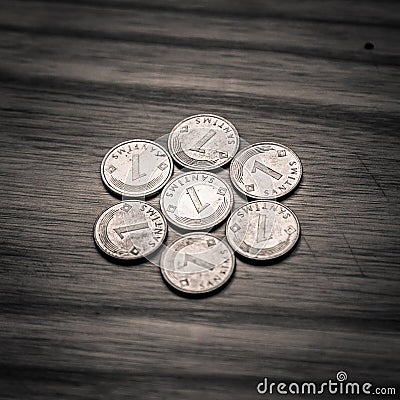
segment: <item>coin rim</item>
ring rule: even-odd
[[[233,174],[232,170],[233,162],[230,166],[229,173],[230,179],[234,187],[247,197],[252,199],[267,200],[279,199],[280,198],[286,196],[294,190],[299,184],[302,178],[303,174],[303,170],[302,163],[299,157],[295,151],[285,145],[275,142],[257,142],[259,143],[252,144],[247,146],[241,150],[235,155],[234,159],[239,158],[244,152],[253,147],[264,145],[275,145],[280,146],[286,149],[292,153],[297,159],[299,163],[300,169],[300,176],[298,180],[295,185],[290,188],[290,190],[283,194],[271,196],[250,195],[237,185],[234,178],[233,179]]]
[[[153,194],[154,194],[162,190],[163,187],[167,184],[171,177],[173,173],[174,169],[174,164],[171,156],[168,151],[161,145],[154,141],[145,139],[132,139],[120,143],[111,148],[106,154],[103,158],[101,165],[101,174],[102,180],[106,187],[113,193],[123,197],[125,196],[128,198],[139,198]],[[165,152],[167,156],[171,166],[167,179],[159,186],[154,189],[148,190],[139,195],[140,194],[132,194],[128,192],[123,192],[113,188],[110,183],[109,183],[105,174],[105,165],[106,161],[111,153],[117,148],[123,145],[135,142],[145,142],[159,147]]]
[[[231,214],[226,224],[225,231],[225,235],[230,246],[232,247],[233,251],[240,254],[248,259],[263,260],[272,260],[281,257],[287,253],[296,245],[299,240],[301,232],[301,228],[299,220],[296,214],[292,210],[292,209],[285,205],[279,202],[273,200],[265,199],[253,200],[255,201],[248,202],[234,210]],[[277,254],[272,257],[262,257],[258,256],[252,257],[242,251],[235,243],[231,243],[228,232],[228,228],[230,223],[232,219],[236,213],[238,211],[244,207],[259,202],[265,202],[274,203],[285,208],[293,215],[298,227],[297,232],[297,238],[289,248],[282,253]]]
[[[142,200],[125,200],[127,201],[122,201],[107,208],[103,210],[97,218],[94,224],[93,229],[93,235],[95,243],[100,250],[107,255],[120,260],[125,260],[127,261],[132,260],[136,260],[144,258],[149,255],[153,253],[161,247],[167,235],[168,229],[168,224],[162,212],[149,203]],[[112,253],[103,247],[101,243],[97,240],[96,233],[97,229],[96,229],[99,222],[103,215],[111,209],[122,204],[123,203],[144,203],[149,206],[156,210],[160,215],[165,225],[165,228],[163,236],[159,243],[159,245],[154,247],[148,252],[144,254],[140,254],[139,256],[125,257],[118,256]]]
[[[214,235],[209,233],[195,232],[190,232],[181,236],[171,243],[163,253],[160,260],[160,271],[163,278],[167,283],[177,290],[181,292],[194,295],[201,294],[209,293],[219,289],[229,282],[236,268],[236,259],[233,248],[225,241],[220,239]],[[167,254],[170,250],[171,246],[175,244],[179,241],[190,236],[208,236],[213,238],[221,242],[225,245],[229,252],[231,257],[232,263],[232,267],[229,274],[225,280],[219,285],[215,287],[201,291],[194,291],[185,290],[175,285],[166,275],[164,271],[167,269],[163,267]]]
[[[178,175],[176,175],[167,183],[169,184],[182,177],[191,174],[197,173],[202,174],[206,173],[220,180],[225,184],[229,191],[231,196],[231,204],[230,206],[223,215],[223,218],[211,225],[209,224],[204,226],[200,226],[192,228],[189,228],[171,219],[170,218],[164,207],[163,200],[165,193],[167,189],[167,185],[166,184],[161,193],[159,202],[161,210],[167,220],[174,226],[182,229],[186,231],[190,231],[203,230],[210,228],[214,228],[225,220],[231,212],[234,205],[234,194],[232,189],[230,185],[221,178],[214,173],[206,171],[193,171],[186,172]]]
[[[182,120],[173,127],[169,134],[168,141],[168,149],[173,159],[181,166],[194,171],[198,170],[207,171],[211,171],[221,167],[228,163],[234,158],[238,151],[240,146],[240,137],[238,132],[235,126],[230,121],[225,118],[215,114],[196,114],[186,118]],[[235,151],[233,152],[232,156],[227,158],[225,162],[217,166],[213,167],[202,167],[196,166],[196,168],[186,164],[179,159],[175,155],[171,150],[171,138],[174,133],[174,130],[180,125],[186,121],[193,118],[199,117],[203,117],[208,116],[220,119],[227,123],[233,130],[237,138],[237,142],[235,147]]]

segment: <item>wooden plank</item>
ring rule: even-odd
[[[332,379],[340,369],[347,372],[350,380],[370,381],[376,386],[399,386],[399,207],[399,84],[398,7],[396,2],[313,1],[231,2],[122,1],[54,1],[3,1],[0,16],[0,77],[1,85],[0,108],[1,257],[0,276],[0,399],[107,398],[257,399],[256,385],[264,376],[277,381],[320,381]],[[134,266],[118,265],[100,255],[92,239],[92,226],[99,212],[118,201],[102,185],[99,170],[103,155],[116,143],[133,138],[164,139],[171,128],[182,118],[199,112],[215,112],[234,122],[244,142],[271,140],[291,146],[303,161],[304,177],[296,192],[283,201],[297,213],[302,227],[302,237],[293,254],[278,263],[264,266],[253,265],[238,258],[236,275],[228,287],[217,295],[202,300],[179,298],[164,285],[157,267],[148,262]],[[363,49],[366,41],[374,42],[374,50]],[[167,245],[178,235],[171,229]],[[214,232],[223,237],[224,225]],[[158,195],[149,201],[158,207]],[[229,180],[226,169],[220,174]]]

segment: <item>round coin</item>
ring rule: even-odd
[[[161,194],[160,204],[163,213],[171,223],[180,228],[188,230],[194,230],[211,228],[223,221],[228,216],[233,204],[233,193],[231,187],[216,175],[212,173],[203,171],[205,172],[188,172],[174,177],[164,188]]]
[[[292,150],[285,146],[280,144],[269,142],[264,142],[248,146],[237,154],[232,161],[230,168],[230,174],[232,182],[237,189],[247,196],[259,199],[273,199],[281,197],[287,194],[295,188],[300,181],[302,174],[302,166],[299,158]]]
[[[119,203],[105,210],[99,217],[95,224],[94,231],[94,239],[99,248],[105,253],[111,256],[119,259],[128,260],[138,259],[146,256],[152,253],[161,246],[167,232],[167,225],[165,219],[159,211],[148,203],[137,200],[132,200]]]
[[[199,294],[211,292],[223,286],[229,279],[234,271],[235,259],[232,249],[224,242],[210,234],[196,232],[184,235],[173,243],[170,247],[166,249],[161,258],[161,273],[165,280],[174,288],[182,292],[192,294]]]
[[[281,256],[289,251],[296,243],[299,238],[300,232],[300,227],[299,222],[295,214],[287,207],[280,203],[274,201],[267,200],[263,201],[254,201],[244,205],[233,212],[226,225],[226,236],[229,243],[236,252],[250,259],[263,260],[270,260]]]
[[[104,158],[101,167],[101,173],[103,181],[108,188],[113,192],[120,195],[128,197],[143,197],[158,192],[162,188],[172,175],[173,169],[173,163],[171,157],[163,147],[153,141],[137,139],[118,144],[109,151]]]
[[[172,130],[169,136],[168,143],[169,151],[176,162],[183,166],[193,170],[211,170],[222,166],[230,161],[236,153],[239,147],[239,135],[234,125],[225,119],[216,115],[210,114],[199,114],[187,118],[177,124]]]

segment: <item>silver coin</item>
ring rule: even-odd
[[[177,124],[172,130],[169,136],[168,145],[169,151],[176,162],[183,166],[193,170],[211,170],[222,166],[230,161],[236,153],[239,147],[239,135],[234,125],[225,119],[216,115],[210,114],[199,114],[187,118]]]
[[[104,158],[101,167],[101,173],[103,181],[108,188],[113,192],[120,195],[128,197],[143,197],[158,192],[162,188],[172,175],[173,169],[173,163],[171,158],[167,151],[160,145],[152,141],[147,140],[135,139],[118,144],[109,151]]]
[[[119,203],[105,210],[99,217],[95,224],[94,231],[94,239],[99,248],[105,253],[118,259],[131,260],[142,258],[152,253],[161,246],[166,236],[167,230],[167,225],[163,216],[156,208],[145,202],[137,200],[132,200]]]
[[[227,184],[215,174],[206,171],[202,172],[188,172],[174,177],[164,188],[161,194],[160,204],[163,213],[171,223],[180,228],[188,230],[194,230],[211,228],[223,221],[228,215],[232,208],[233,202],[233,192],[229,185]]]
[[[174,242],[163,254],[161,258],[161,272],[166,281],[176,289],[185,293],[198,294],[211,292],[219,288],[227,282],[232,275],[235,264],[235,258],[232,249],[224,242],[210,234],[196,232],[185,235]]]
[[[299,184],[302,174],[302,167],[301,162],[297,155],[289,148],[280,144],[269,142],[264,142],[248,146],[237,154],[232,161],[230,168],[230,174],[232,182],[239,191],[250,197],[260,199],[273,199],[281,197],[287,194],[291,191]]]
[[[234,211],[228,221],[226,227],[226,236],[229,243],[236,252],[248,258],[259,260],[270,260],[282,256],[294,246],[299,238],[300,234],[300,227],[299,222],[295,214],[287,207],[280,203],[274,201],[267,200],[263,201],[254,201],[246,204]]]

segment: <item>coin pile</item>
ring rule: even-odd
[[[200,114],[186,118],[174,127],[168,137],[168,151],[156,142],[138,139],[123,142],[112,148],[105,156],[101,165],[101,175],[104,183],[109,190],[122,197],[123,201],[105,210],[97,219],[94,229],[94,238],[97,245],[108,256],[123,260],[136,260],[149,256],[162,246],[167,234],[169,224],[177,229],[192,232],[184,234],[163,250],[160,261],[161,275],[170,287],[182,293],[191,294],[203,294],[213,292],[225,285],[232,275],[235,267],[234,252],[251,260],[272,260],[282,256],[291,250],[299,239],[300,227],[297,217],[288,207],[273,200],[287,195],[299,184],[302,174],[302,165],[297,155],[286,146],[272,142],[263,142],[248,146],[238,152],[240,141],[238,133],[233,124],[221,117],[211,114]],[[248,202],[233,211],[234,195],[231,186],[213,172],[230,162],[230,180],[240,194],[256,200]],[[204,232],[221,224],[231,214],[226,224],[226,241]],[[161,191],[160,202],[161,211],[141,199]],[[172,177],[174,167],[173,160],[180,166],[191,170]]]

